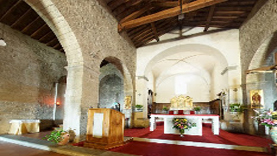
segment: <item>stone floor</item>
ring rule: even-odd
[[[13,156],[12,154],[16,154],[14,156],[47,156],[63,156],[67,155],[74,156],[132,156],[132,155],[102,150],[89,148],[78,147],[70,145],[60,146],[50,142],[36,138],[33,138],[15,135],[0,135],[0,141],[2,146],[3,143],[3,145],[0,149],[0,155],[7,156]],[[5,149],[4,152],[2,152],[2,149]]]
[[[2,141],[0,141],[0,155],[3,156],[28,156],[32,155],[33,156],[65,156],[65,155],[43,150],[36,149],[28,147],[15,144]]]

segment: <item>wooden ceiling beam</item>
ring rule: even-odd
[[[138,0],[129,0],[128,2],[124,3],[112,10],[113,14],[116,16],[120,14],[125,11],[126,8],[131,7],[137,7],[135,6],[141,3],[140,1],[138,4]],[[144,1],[146,0],[142,0]]]
[[[41,41],[40,42],[47,36],[52,33],[53,33],[51,30],[51,28],[49,32],[48,32],[37,40]]]
[[[27,14],[31,11],[33,10],[30,8],[22,15],[13,23],[11,25],[12,28],[16,25],[25,17],[26,17]]]
[[[5,17],[11,13],[11,11],[23,0],[18,0],[15,4],[6,11],[4,15],[2,15],[2,17],[0,19],[1,22]]]
[[[130,37],[137,34],[138,33],[149,26],[145,25],[143,26],[141,26],[135,29],[129,30],[131,31],[127,30],[129,31],[127,32]]]
[[[218,16],[213,16],[213,19],[235,19],[241,17],[239,16],[222,16],[216,15]]]
[[[216,14],[226,14],[224,15],[229,14],[243,14],[247,12],[245,11],[229,11],[219,10],[214,13]]]
[[[156,28],[154,22],[152,22],[150,23],[152,31],[152,32],[155,37],[156,41],[159,42],[159,37],[158,37]],[[146,11],[148,12],[149,15],[150,13],[150,11]]]
[[[122,23],[132,20],[140,16],[144,13],[150,10],[151,10],[150,5],[145,6],[147,7],[143,7],[143,9],[136,11],[122,19],[123,20],[120,20],[119,24]]]
[[[60,46],[60,43],[59,42],[52,47],[55,49]]]
[[[122,4],[126,2],[125,0],[115,0],[111,1],[111,2],[107,4],[111,9],[112,11],[117,7]]]
[[[255,68],[257,69],[248,70],[247,69],[246,74],[259,73],[263,73],[276,71],[277,67],[277,64],[275,65],[265,67]]]
[[[211,6],[208,17],[206,23],[206,25],[204,29],[204,31],[205,33],[208,29],[213,16],[215,8],[215,5]]]
[[[152,6],[159,7],[175,7],[179,5],[179,2],[177,1],[172,1],[160,2],[154,1],[153,3],[152,1]]]
[[[118,24],[118,30],[120,33],[123,29],[127,29],[139,26],[145,24],[146,24],[163,19],[176,16],[180,14],[180,6],[178,6],[176,7],[162,11],[146,16],[136,19],[121,23]],[[209,6],[219,3],[227,1],[228,0],[196,0],[198,1],[191,2],[187,4],[183,4],[183,8],[182,13],[187,13],[193,11]]]
[[[35,19],[21,30],[22,34],[23,33],[28,30],[31,26],[33,24],[39,19],[40,19],[40,16],[37,16],[36,19]]]
[[[40,31],[46,26],[48,25],[45,23],[34,32],[29,36],[33,38],[39,31]]]
[[[54,41],[58,41],[58,40],[55,35],[50,41],[45,44],[48,46],[52,45],[50,44],[53,43]]]

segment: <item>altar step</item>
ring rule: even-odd
[[[246,151],[257,152],[263,152],[268,153],[268,149],[264,147],[249,146],[231,145],[224,144],[208,143],[201,142],[183,141],[172,140],[160,139],[153,139],[145,138],[133,137],[133,141],[145,142],[150,143],[168,144],[175,145],[191,146],[196,147],[211,148],[218,149],[222,149],[227,150],[225,149],[232,150]]]

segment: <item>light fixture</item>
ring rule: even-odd
[[[184,19],[184,14],[179,14],[178,17],[179,22],[180,21]]]
[[[0,46],[6,46],[6,43],[3,38],[0,38]]]

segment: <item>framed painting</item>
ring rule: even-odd
[[[124,100],[124,109],[131,109],[131,105],[132,97],[130,96],[126,96]]]
[[[263,90],[250,90],[250,96],[251,108],[262,109],[263,109],[264,105],[264,97]]]

